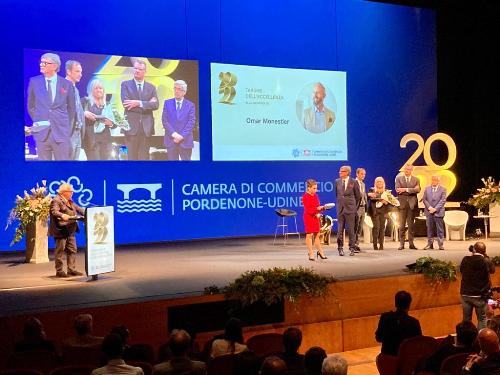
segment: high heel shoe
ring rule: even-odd
[[[318,251],[317,250],[316,257],[316,258],[320,257],[322,259],[328,259],[328,257],[323,255]]]
[[[314,256],[313,258],[309,257],[309,259],[308,257],[309,261],[315,261]]]

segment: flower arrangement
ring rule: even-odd
[[[285,269],[276,267],[271,269],[256,271],[248,271],[244,273],[227,286],[222,288],[216,286],[212,286],[205,288],[205,294],[225,293],[228,298],[240,300],[245,307],[258,301],[263,301],[268,305],[287,299],[292,302],[296,302],[301,295],[306,294],[313,297],[326,297],[329,292],[328,285],[336,280],[335,278],[316,274],[312,269],[305,268],[301,267],[297,268]]]
[[[52,199],[46,187],[46,181],[43,179],[41,187],[37,182],[36,187],[31,189],[29,193],[25,190],[22,197],[17,194],[15,205],[10,212],[8,217],[6,229],[11,225],[16,222],[18,223],[11,245],[19,242],[26,233],[27,227],[38,220],[47,221],[50,213],[50,204]]]
[[[118,111],[114,106],[112,109],[113,117],[114,115],[115,124],[119,126],[121,130],[125,131],[129,131],[132,129],[131,128],[128,122],[126,115],[123,115],[120,113]]]
[[[385,200],[386,201],[391,205],[397,207],[399,207],[400,203],[392,193],[390,189],[386,189],[381,195],[381,200]],[[379,209],[382,205],[382,202],[377,202],[376,205]]]
[[[496,183],[495,178],[494,180],[491,176],[486,179],[482,177],[481,181],[483,182],[484,186],[483,188],[478,188],[476,193],[468,200],[468,204],[480,209],[487,207],[492,204],[500,203],[500,184]]]

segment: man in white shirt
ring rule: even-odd
[[[116,334],[111,334],[106,336],[102,345],[102,349],[108,360],[107,365],[96,369],[92,371],[91,375],[111,375],[115,374],[124,375],[144,375],[143,371],[140,367],[128,366],[122,358],[123,352],[123,343],[121,337]]]

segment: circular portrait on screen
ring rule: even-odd
[[[296,102],[296,113],[300,123],[306,130],[312,133],[324,133],[334,126],[337,109],[337,102],[334,94],[323,82],[313,82],[303,87],[303,89],[298,94]]]

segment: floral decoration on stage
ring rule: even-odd
[[[492,204],[500,203],[500,184],[496,183],[495,178],[494,180],[491,176],[486,179],[482,178],[481,180],[485,186],[477,189],[477,193],[473,194],[471,198],[468,200],[468,204],[472,205],[478,209],[482,209]]]
[[[48,221],[50,210],[50,204],[52,199],[46,187],[46,182],[44,179],[41,186],[37,183],[35,187],[30,190],[29,193],[25,190],[23,196],[17,195],[16,198],[15,205],[11,210],[8,217],[6,229],[11,225],[18,222],[18,224],[11,245],[19,242],[26,233],[27,227],[39,220],[44,222]]]
[[[329,293],[329,284],[335,281],[334,277],[318,275],[314,270],[302,267],[287,269],[276,267],[271,269],[248,271],[244,273],[227,286],[222,288],[216,286],[212,286],[205,288],[205,294],[210,294],[225,293],[229,299],[233,299],[240,300],[243,306],[247,306],[259,301],[263,301],[267,305],[279,302],[286,299],[291,302],[296,302],[301,296],[306,295],[313,297],[326,297]]]

